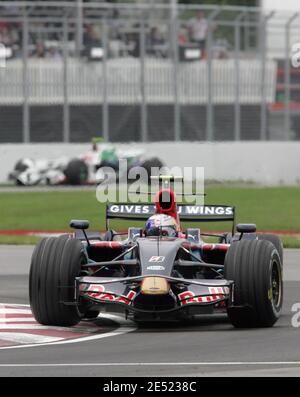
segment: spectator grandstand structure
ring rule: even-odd
[[[285,12],[279,16],[271,12],[263,14],[259,8],[207,6],[172,6],[155,2],[144,4],[111,4],[104,2],[2,1],[0,5],[0,57],[5,58],[5,67],[0,67],[0,142],[87,142],[93,136],[102,136],[106,141],[205,140],[291,140],[300,138],[300,86],[298,82],[299,70],[290,65],[291,44],[295,42],[298,28],[298,14]],[[285,38],[276,50],[270,46],[269,36],[275,31]]]

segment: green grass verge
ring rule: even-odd
[[[91,229],[102,231],[105,227],[105,205],[98,202],[94,191],[73,191],[27,192],[21,191],[14,193],[0,193],[0,206],[1,210],[0,229],[28,229],[51,230],[69,230],[68,226],[70,219],[89,219],[91,223]],[[258,230],[273,230],[300,231],[300,187],[271,187],[267,188],[251,186],[244,187],[212,186],[208,185],[206,189],[206,204],[227,204],[237,206],[237,222],[252,222],[257,224]],[[230,225],[225,223],[207,223],[200,226],[204,230],[212,230],[221,231],[230,229]],[[116,229],[125,229],[133,222],[113,221],[112,226]],[[285,238],[286,244],[298,244],[298,240],[294,238]],[[5,237],[6,241],[17,241],[16,237]],[[24,241],[23,237],[19,239]]]
[[[0,206],[1,210],[0,229],[30,229],[53,230],[68,229],[69,220],[75,218],[89,219],[91,223],[91,228],[104,229],[105,225],[105,205],[98,202],[94,191],[38,192],[27,192],[22,191],[15,193],[0,193]],[[269,188],[249,187],[240,188],[236,187],[211,187],[206,188],[207,195],[206,204],[228,204],[237,206],[237,222],[255,222],[259,230],[277,230],[300,231],[300,187]],[[226,230],[228,225],[220,223],[205,224],[205,229],[216,230]],[[114,227],[119,228],[128,226],[128,222],[120,221],[114,221]]]
[[[284,248],[300,248],[300,238],[291,237],[287,237],[285,236],[281,238],[283,243]]]
[[[10,245],[35,245],[41,239],[40,237],[32,236],[6,236],[0,235],[0,244],[5,245],[3,244]]]

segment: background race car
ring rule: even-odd
[[[13,171],[9,174],[8,178],[16,183],[16,185],[33,186],[38,184],[57,185],[64,184],[73,185],[96,184],[104,180],[110,180],[109,170],[116,173],[117,179],[122,177],[127,179],[127,175],[130,169],[137,166],[142,166],[147,172],[151,176],[151,168],[160,168],[164,166],[163,162],[157,157],[147,157],[144,149],[134,149],[125,151],[117,149],[113,146],[108,144],[98,144],[98,140],[94,139],[92,146],[92,150],[76,158],[69,159],[64,157],[53,160],[41,159],[36,160],[29,158],[20,159],[16,164]],[[120,161],[125,161],[126,165],[126,169],[120,167]],[[158,171],[152,170],[152,174],[158,174]]]

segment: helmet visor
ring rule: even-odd
[[[147,230],[146,235],[149,236],[154,236],[173,237],[177,237],[177,231],[175,227],[169,226],[163,226],[161,227],[153,227]]]

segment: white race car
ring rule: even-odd
[[[164,165],[158,157],[146,158],[144,149],[118,150],[111,145],[102,144],[100,149],[95,141],[91,150],[84,154],[76,158],[72,158],[62,157],[54,160],[40,159],[36,160],[29,158],[24,158],[18,161],[15,166],[13,171],[9,174],[9,180],[15,181],[16,185],[27,186],[32,186],[40,184],[55,185],[65,184],[72,185],[97,184],[104,180],[104,167],[109,167],[116,172],[118,179],[123,175],[124,171],[119,168],[120,160],[126,160],[127,164],[127,171],[133,167],[138,166],[144,167],[150,176],[152,167],[162,168]]]

